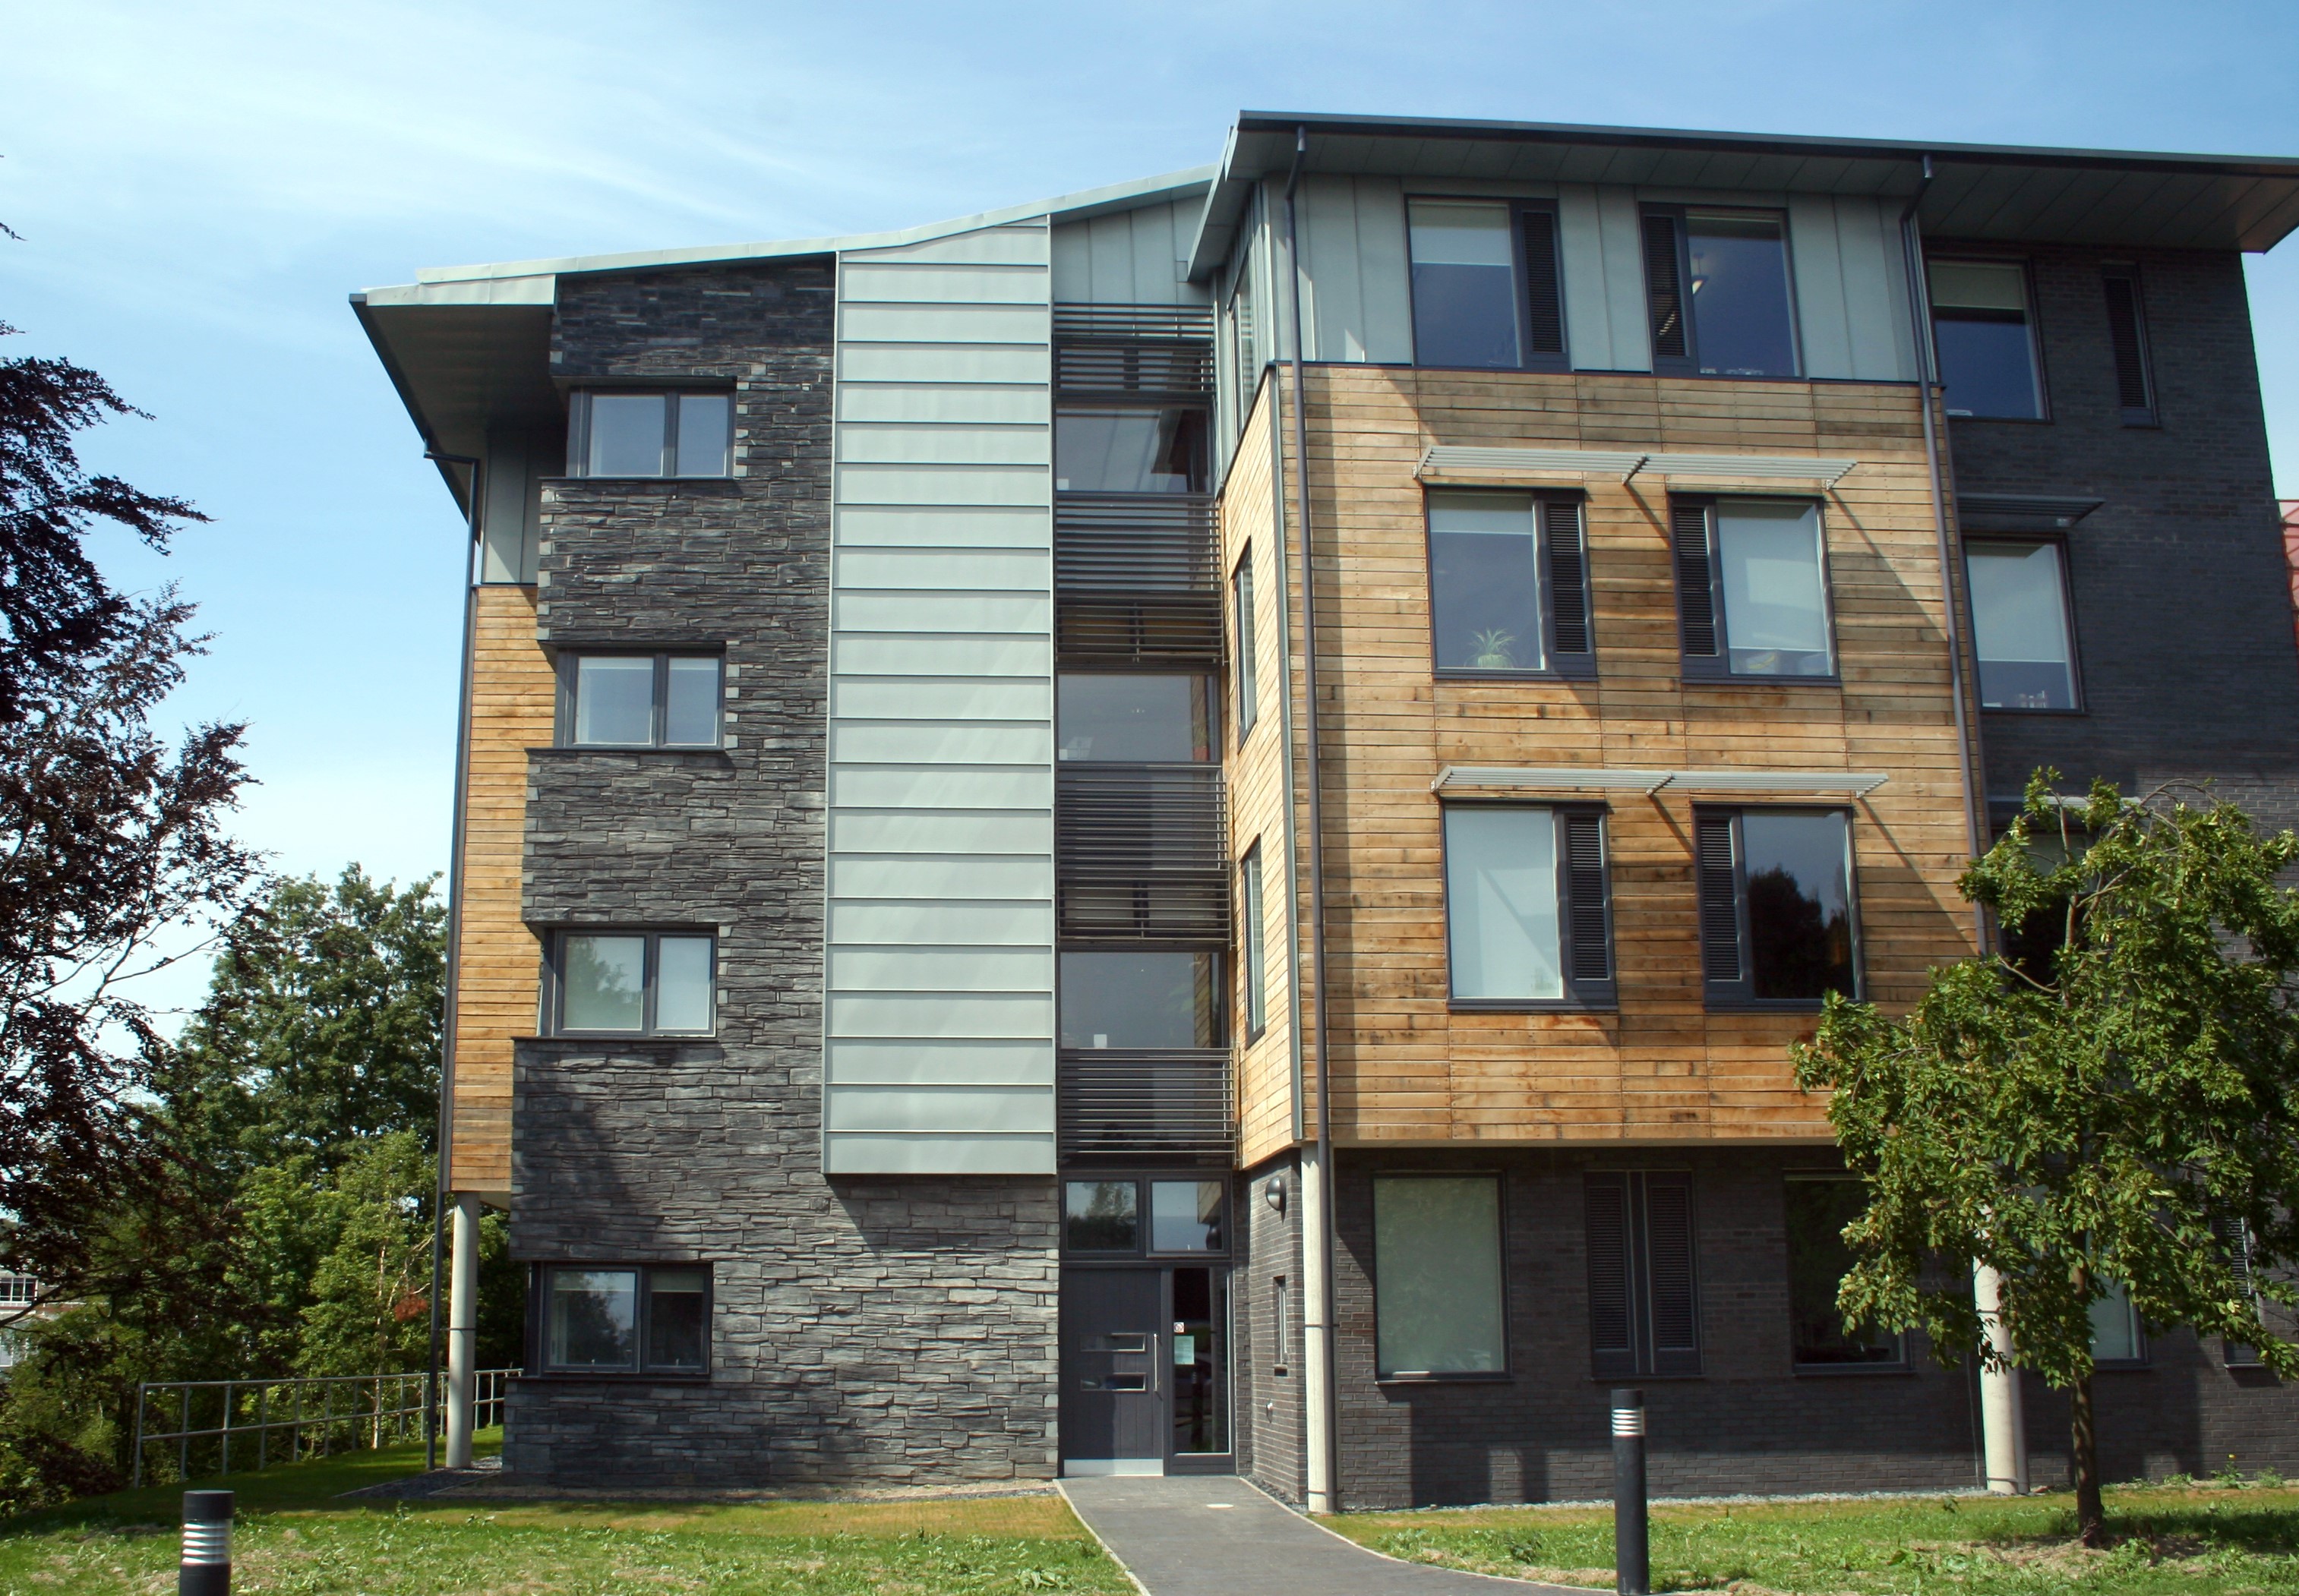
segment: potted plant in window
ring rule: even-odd
[[[1496,628],[1477,633],[1473,637],[1474,667],[1483,669],[1514,669],[1518,664],[1511,649],[1515,640],[1513,633]]]

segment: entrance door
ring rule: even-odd
[[[1160,1369],[1160,1327],[1164,1315],[1164,1275],[1160,1270],[1142,1269],[1091,1269],[1071,1266],[1063,1269],[1060,1295],[1060,1431],[1064,1473],[1074,1475],[1163,1475],[1166,1451],[1166,1372]]]

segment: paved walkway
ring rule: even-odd
[[[1116,1477],[1066,1478],[1061,1489],[1083,1520],[1152,1596],[1504,1596],[1567,1595],[1567,1588],[1404,1564],[1358,1548],[1282,1506],[1242,1478],[1225,1476]]]

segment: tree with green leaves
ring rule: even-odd
[[[1848,1166],[1866,1180],[1868,1207],[1844,1232],[1855,1261],[1838,1295],[1847,1323],[1925,1329],[1940,1357],[1995,1359],[1968,1284],[1971,1262],[1996,1269],[2015,1362],[2070,1393],[2079,1528],[2087,1545],[2105,1540],[2092,1402],[2091,1305],[2121,1286],[2145,1322],[2249,1344],[2277,1376],[2299,1378],[2299,1351],[2278,1331],[2299,1301],[2287,1272],[2299,1256],[2299,895],[2278,881],[2299,859],[2299,837],[2260,834],[2237,806],[2162,791],[2134,800],[2099,782],[2084,801],[2058,798],[2038,771],[2013,828],[1961,878],[1961,891],[2019,935],[2020,957],[1991,955],[1934,970],[1925,996],[1905,1018],[1831,996],[1813,1039],[1794,1050],[1800,1085],[1833,1093],[1829,1111]]]

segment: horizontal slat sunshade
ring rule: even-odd
[[[1166,340],[1210,343],[1213,333],[1213,312],[1209,306],[1108,303],[1058,302],[1052,308],[1054,338],[1062,341]]]
[[[1656,793],[1664,789],[1696,793],[1798,793],[1862,796],[1883,785],[1888,778],[1888,773],[1729,768],[1647,769],[1615,767],[1486,767],[1447,765],[1432,784],[1432,790],[1489,789],[1552,792],[1626,790]]]
[[[1416,476],[1473,476],[1484,473],[1629,478],[1642,475],[1691,480],[1818,481],[1831,487],[1859,464],[1858,459],[1838,457],[1771,456],[1455,445],[1428,446],[1416,468]]]
[[[1057,493],[1055,507],[1056,584],[1063,591],[1096,591],[1116,593],[1201,594],[1218,603],[1220,583],[1212,499],[1205,495]]]
[[[1162,1051],[1067,1049],[1058,1054],[1057,1070],[1058,1134],[1064,1156],[1136,1154],[1228,1157],[1234,1148],[1229,1053],[1225,1048]]]

